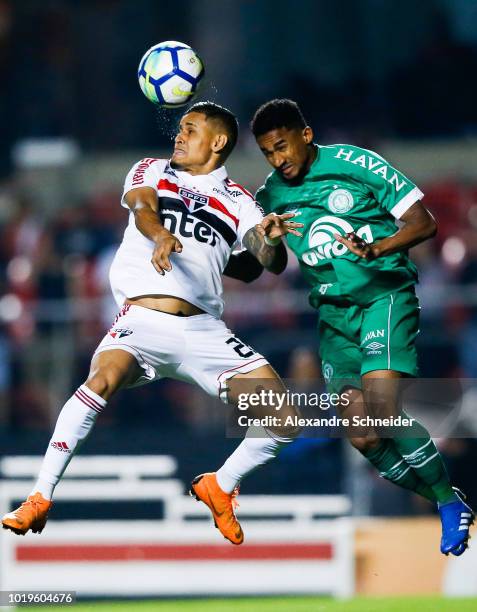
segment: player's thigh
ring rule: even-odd
[[[226,401],[227,380],[238,374],[245,374],[262,366],[268,365],[266,358],[244,342],[229,329],[224,322],[209,315],[199,315],[187,318],[185,336],[184,358],[180,366],[177,370],[177,378],[197,384],[212,396],[216,396]]]
[[[93,391],[105,399],[109,399],[119,388],[132,384],[141,376],[143,371],[134,356],[130,353],[120,349],[115,349],[101,352],[94,355],[92,360],[88,377],[85,384]]]
[[[419,328],[419,303],[412,289],[395,293],[378,300],[364,311],[361,330],[361,337],[360,346],[362,354],[361,374],[365,375],[374,371],[394,371],[409,376],[416,376],[418,372],[417,353],[415,343]]]
[[[124,356],[124,360],[139,366],[139,370],[127,375],[121,386],[140,386],[164,377],[173,376],[177,364],[183,360],[184,334],[184,324],[182,318],[134,305],[126,305],[121,310],[110,329],[105,335],[95,351],[94,358],[104,353],[122,352],[131,357]],[[135,376],[138,371],[140,376]]]
[[[244,394],[251,395],[264,396],[262,392],[266,393],[270,392],[270,396],[280,394],[286,394],[286,388],[283,382],[271,365],[267,363],[246,373],[237,373],[226,380],[227,388],[227,402],[233,405],[237,404]]]
[[[320,320],[318,329],[319,335],[319,351],[322,363],[322,372],[329,392],[338,393],[348,386],[360,388],[361,352],[359,348],[358,331],[359,327],[357,319],[357,315],[349,317],[344,309],[340,309],[327,305],[320,308]],[[357,312],[356,308],[352,308]]]
[[[196,383],[209,394],[219,398],[225,403],[235,405],[240,397],[260,394],[261,401],[251,407],[250,416],[265,416],[276,412],[274,407],[267,403],[267,397],[273,402],[278,393],[282,400],[286,394],[286,388],[278,375],[268,362],[266,358],[238,337],[221,321],[208,316],[189,317],[187,335],[186,358],[177,371],[178,378]],[[293,410],[284,400],[282,404],[283,416],[294,414]]]

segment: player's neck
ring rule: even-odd
[[[305,168],[304,174],[306,175],[315,161],[318,155],[318,150],[319,152],[318,146],[312,142],[310,151]]]

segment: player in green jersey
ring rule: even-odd
[[[417,358],[415,340],[418,330],[419,305],[414,290],[418,272],[408,256],[409,248],[436,234],[436,221],[421,202],[423,194],[413,183],[378,154],[359,147],[344,144],[321,146],[314,143],[313,134],[296,103],[289,100],[272,100],[258,109],[251,123],[251,129],[263,154],[274,169],[255,196],[267,213],[295,212],[304,224],[303,237],[287,236],[287,243],[298,259],[301,271],[311,287],[310,304],[319,311],[320,352],[324,377],[331,391],[347,394],[348,405],[341,407],[342,416],[378,414],[397,415],[398,380],[403,376],[417,376]],[[350,441],[378,470],[381,476],[438,504],[442,525],[441,552],[458,556],[465,551],[474,516],[459,492],[451,486],[443,461],[427,430],[414,419],[412,429],[403,437],[391,437],[374,429],[351,434]],[[376,408],[375,398],[379,398],[380,406]]]

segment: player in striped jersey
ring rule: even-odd
[[[281,238],[288,233],[300,235],[292,213],[264,217],[261,209],[245,189],[228,178],[224,163],[237,141],[238,123],[231,112],[213,103],[199,103],[190,108],[181,120],[171,160],[146,158],[134,165],[126,179],[121,203],[129,212],[129,222],[111,268],[110,276],[113,293],[121,311],[94,354],[88,378],[66,403],[60,414],[37,480],[29,497],[19,508],[3,517],[3,527],[23,535],[29,530],[40,533],[45,526],[54,490],[73,455],[90,432],[97,418],[109,400],[120,388],[140,385],[165,377],[196,383],[210,394],[231,403],[236,401],[241,381],[259,379],[262,388],[283,392],[283,384],[265,358],[234,335],[220,318],[223,310],[221,277],[235,248],[245,248],[269,271],[280,274],[288,261]],[[277,428],[262,430],[262,437],[245,438],[218,473],[204,474],[193,480],[191,493],[208,505],[222,534],[234,544],[242,544],[243,533],[234,513],[233,504],[237,485],[246,474],[274,457],[282,446],[291,440],[296,430]],[[281,410],[284,417],[295,412],[291,405]],[[233,264],[228,271],[234,275]]]

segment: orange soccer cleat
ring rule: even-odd
[[[206,473],[195,477],[191,484],[190,494],[207,505],[211,511],[215,525],[226,539],[236,545],[242,544],[244,537],[242,529],[235,515],[234,509],[238,505],[235,499],[238,493],[238,487],[230,494],[224,492],[218,485],[215,473]]]
[[[41,533],[44,528],[48,518],[48,514],[53,502],[46,500],[38,491],[34,495],[30,495],[25,502],[22,503],[21,506],[12,512],[5,514],[2,519],[2,524],[4,529],[8,529],[19,535],[25,535],[31,529],[33,533]]]

